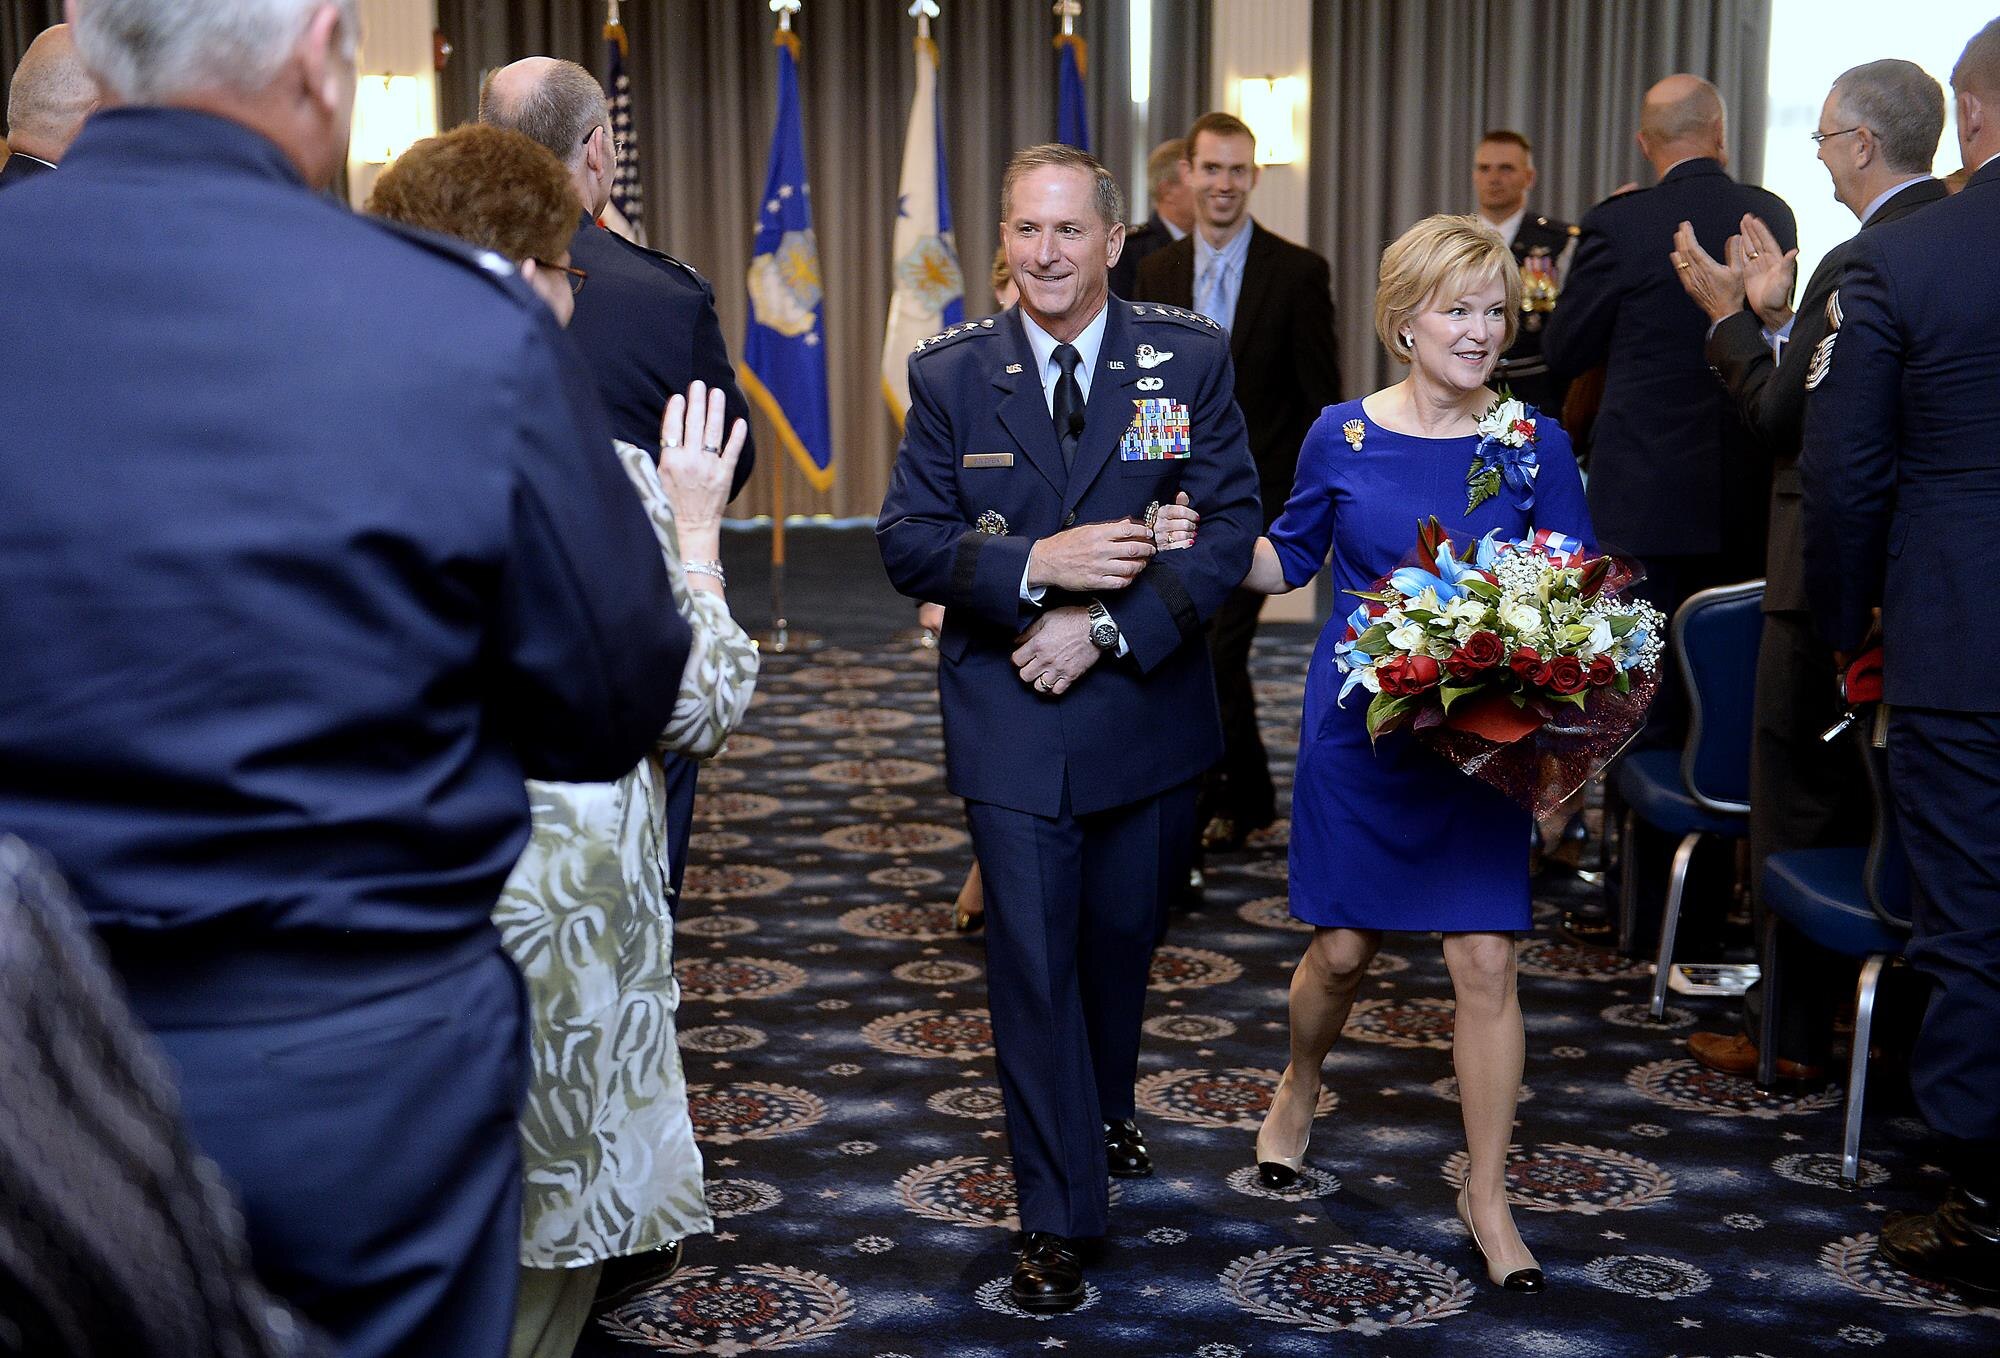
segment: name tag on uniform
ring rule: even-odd
[[[1120,456],[1123,461],[1175,460],[1191,457],[1190,418],[1187,406],[1170,398],[1134,398],[1135,416],[1121,439]]]
[[[968,468],[1012,467],[1016,457],[1010,452],[964,454],[961,466]]]

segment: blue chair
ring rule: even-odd
[[[1754,680],[1761,637],[1763,580],[1698,591],[1680,606],[1671,623],[1671,643],[1690,702],[1689,730],[1682,751],[1644,749],[1620,761],[1615,784],[1627,807],[1622,841],[1627,855],[1621,888],[1622,937],[1635,938],[1638,888],[1631,850],[1639,820],[1681,841],[1673,855],[1649,1013],[1655,1020],[1662,1019],[1677,930],[1690,863],[1704,836],[1747,837]]]
[[[1843,1183],[1857,1183],[1866,1073],[1877,987],[1886,964],[1904,953],[1910,929],[1910,881],[1886,774],[1886,751],[1872,739],[1866,746],[1866,764],[1874,808],[1870,843],[1864,847],[1811,848],[1774,854],[1765,863],[1762,886],[1764,903],[1775,920],[1765,936],[1763,971],[1766,986],[1759,1041],[1759,1083],[1768,1084],[1774,1072],[1778,1002],[1782,979],[1777,965],[1776,920],[1781,919],[1830,952],[1864,959],[1858,982],[1841,1169]]]

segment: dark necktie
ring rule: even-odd
[[[1062,372],[1055,386],[1052,409],[1055,430],[1062,453],[1066,470],[1072,465],[1085,420],[1085,401],[1075,374],[1081,355],[1073,344],[1062,343],[1054,351],[1054,356]]]

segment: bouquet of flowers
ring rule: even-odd
[[[1619,597],[1638,577],[1636,569],[1612,557],[1589,555],[1577,539],[1540,529],[1518,541],[1499,541],[1492,532],[1460,551],[1434,517],[1420,526],[1416,551],[1407,563],[1363,592],[1334,658],[1345,675],[1340,703],[1358,686],[1371,695],[1365,721],[1372,740],[1406,726],[1468,774],[1481,778],[1538,814],[1558,804],[1607,762],[1636,732],[1655,691],[1666,620],[1650,603]]]

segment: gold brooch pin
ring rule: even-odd
[[[1359,451],[1362,447],[1365,430],[1365,423],[1359,418],[1346,421],[1343,426],[1343,433],[1352,450]]]

